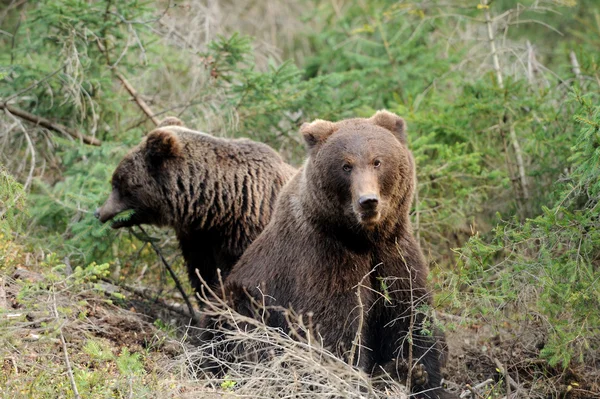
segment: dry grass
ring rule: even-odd
[[[216,330],[190,328],[190,336],[217,333],[219,339],[201,343],[192,350],[187,350],[166,368],[168,374],[174,374],[178,369],[182,380],[211,389],[215,392],[227,391],[234,397],[271,398],[299,398],[303,397],[320,398],[342,397],[347,398],[407,398],[406,388],[388,376],[382,377],[375,381],[362,371],[343,361],[321,345],[321,341],[312,335],[303,319],[288,312],[285,314],[296,328],[289,335],[258,320],[239,314],[211,292],[203,300],[203,316],[217,318],[229,327]],[[205,371],[208,363],[213,370],[219,370],[218,375]]]

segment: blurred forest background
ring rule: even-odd
[[[182,333],[168,316],[141,317],[145,310],[132,298],[137,286],[169,303],[182,302],[151,247],[129,231],[114,231],[94,220],[93,212],[109,195],[111,174],[122,156],[165,116],[177,115],[187,126],[219,136],[247,137],[268,143],[296,166],[305,157],[297,131],[300,124],[318,118],[331,120],[370,115],[382,107],[403,116],[408,122],[410,144],[417,160],[418,192],[413,209],[413,225],[431,266],[438,316],[447,328],[451,349],[447,380],[459,386],[493,380],[479,389],[481,397],[500,398],[517,390],[519,397],[600,397],[600,2],[596,0],[428,0],[417,1],[265,0],[246,1],[184,0],[0,0],[0,352],[4,360],[0,377],[0,394],[4,397],[72,397],[77,389],[82,397],[161,397],[192,392],[191,376],[180,367],[163,367],[182,348],[167,343],[181,341]],[[167,231],[152,229],[151,234],[181,275],[185,274],[174,237]],[[235,394],[236,380],[225,381],[218,388]]]

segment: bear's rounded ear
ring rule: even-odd
[[[184,123],[178,118],[173,116],[169,116],[165,118],[158,124],[157,128],[158,127],[173,126],[184,126]]]
[[[311,150],[326,141],[329,136],[337,130],[336,124],[335,123],[323,120],[316,120],[310,123],[303,123],[300,129],[301,134],[304,139],[309,150]]]
[[[376,125],[380,126],[392,132],[398,139],[402,144],[407,144],[406,128],[406,124],[403,118],[400,117],[395,114],[385,110],[380,110],[375,113],[369,120]]]
[[[146,155],[150,163],[155,166],[159,166],[163,162],[168,159],[176,158],[181,156],[181,144],[177,136],[173,133],[166,130],[157,129],[148,134],[146,141]]]

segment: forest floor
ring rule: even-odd
[[[32,266],[33,254],[16,253],[22,248],[9,244],[4,246],[4,261],[8,260],[9,268],[0,269],[0,351],[3,361],[0,377],[0,398],[42,398],[73,397],[75,385],[81,397],[127,397],[131,398],[170,397],[232,398],[237,396],[237,381],[201,379],[192,375],[186,360],[194,350],[190,337],[194,336],[180,298],[173,292],[166,298],[157,291],[111,283],[91,268],[65,271],[62,267],[47,269]],[[538,356],[545,338],[534,324],[507,325],[500,331],[493,331],[483,322],[441,313],[437,315],[448,328],[446,332],[450,355],[444,375],[448,388],[464,398],[598,398],[600,390],[600,365],[591,365],[565,371],[551,367]],[[347,397],[362,397],[359,391]]]

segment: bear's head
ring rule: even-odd
[[[170,117],[161,123],[158,128],[149,133],[140,144],[133,148],[121,161],[114,172],[111,180],[112,190],[106,202],[93,213],[103,224],[112,219],[119,213],[130,210],[134,214],[127,220],[117,220],[112,223],[113,228],[126,227],[139,224],[167,225],[170,221],[169,216],[171,212],[167,208],[169,199],[165,197],[169,190],[168,184],[169,176],[177,170],[176,162],[182,157],[182,146],[177,135],[167,126],[183,126],[177,118]]]
[[[415,170],[413,157],[407,146],[404,120],[395,114],[385,111],[379,111],[370,118],[359,118],[333,122],[318,120],[301,126],[301,133],[309,149],[309,158],[305,166],[305,183],[310,204],[318,208],[324,223],[339,224],[352,228],[369,231],[400,223],[408,223],[408,215],[413,196],[415,184]]]

